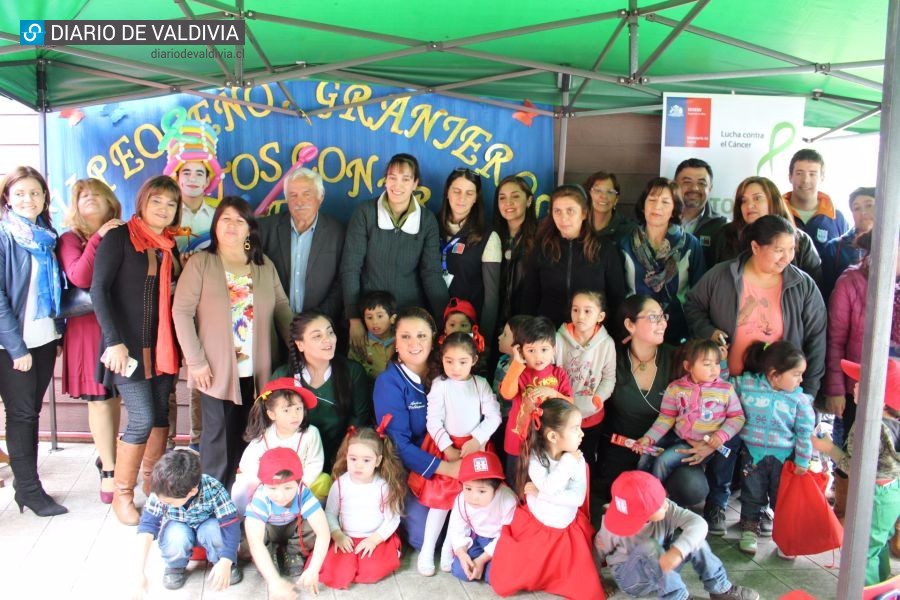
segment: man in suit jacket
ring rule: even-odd
[[[324,199],[324,187],[321,175],[307,168],[299,168],[289,174],[284,185],[287,211],[260,219],[259,230],[263,251],[273,263],[294,313],[310,310],[319,310],[338,322],[342,313],[339,273],[344,237],[344,226],[319,210]]]

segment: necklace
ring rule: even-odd
[[[656,348],[652,357],[647,360],[641,360],[638,356],[634,354],[629,347],[629,362],[631,366],[631,372],[634,373],[636,369],[642,372],[647,371],[647,365],[655,361],[658,352],[658,348]],[[632,359],[633,356],[638,362],[637,368],[634,365]]]
[[[641,388],[634,373],[636,369],[633,365],[631,358],[633,354],[629,348],[629,355],[628,357],[631,368],[632,377],[634,381],[637,390],[647,406],[651,408],[654,412],[658,413],[661,411],[649,401],[649,397],[652,392],[653,385],[655,382],[658,371],[654,374],[654,378],[646,392]],[[638,358],[639,364],[637,370],[645,371],[646,365],[655,359],[656,355],[655,351],[654,357],[646,361],[641,361]]]

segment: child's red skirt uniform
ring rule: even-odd
[[[490,585],[499,596],[507,596],[523,591],[543,591],[574,600],[606,600],[593,557],[593,537],[595,532],[589,517],[589,490],[584,503],[578,510],[575,518],[568,527],[561,529],[545,525],[532,514],[527,505],[517,506],[512,522],[502,528],[491,563]]]
[[[352,551],[345,553],[340,551],[332,544],[328,551],[319,575],[319,580],[330,588],[341,589],[347,589],[351,583],[373,583],[378,582],[397,570],[400,565],[400,557],[401,541],[395,532],[385,541],[377,545],[371,556],[364,558]],[[355,546],[365,538],[350,538]]]
[[[408,486],[410,490],[417,498],[422,505],[431,508],[447,510],[452,509],[455,499],[462,491],[462,485],[459,480],[448,476],[435,474],[429,479],[424,478],[420,474],[411,472],[408,477]],[[428,433],[422,443],[421,449],[443,460],[447,459]],[[461,450],[464,444],[474,437],[469,435],[467,436],[450,436],[454,448]],[[488,442],[486,452],[494,452],[492,443]]]

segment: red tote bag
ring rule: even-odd
[[[843,528],[826,500],[824,492],[827,481],[827,474],[823,472],[816,473],[810,472],[799,476],[795,474],[796,465],[788,459],[783,466],[775,509],[772,538],[783,553],[792,556],[817,554],[838,548],[842,545]]]

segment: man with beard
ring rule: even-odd
[[[793,215],[796,225],[808,233],[813,240],[816,250],[821,256],[828,241],[844,234],[849,227],[842,213],[836,209],[829,196],[818,190],[819,183],[824,181],[824,160],[818,152],[812,149],[801,149],[790,159],[789,176],[793,190],[783,195]]]
[[[714,265],[714,255],[711,241],[713,237],[726,222],[726,218],[714,212],[707,200],[712,189],[713,175],[710,165],[701,159],[690,158],[681,162],[676,170],[674,179],[681,191],[683,201],[682,226],[686,233],[691,233],[699,240],[703,249],[707,269]]]

